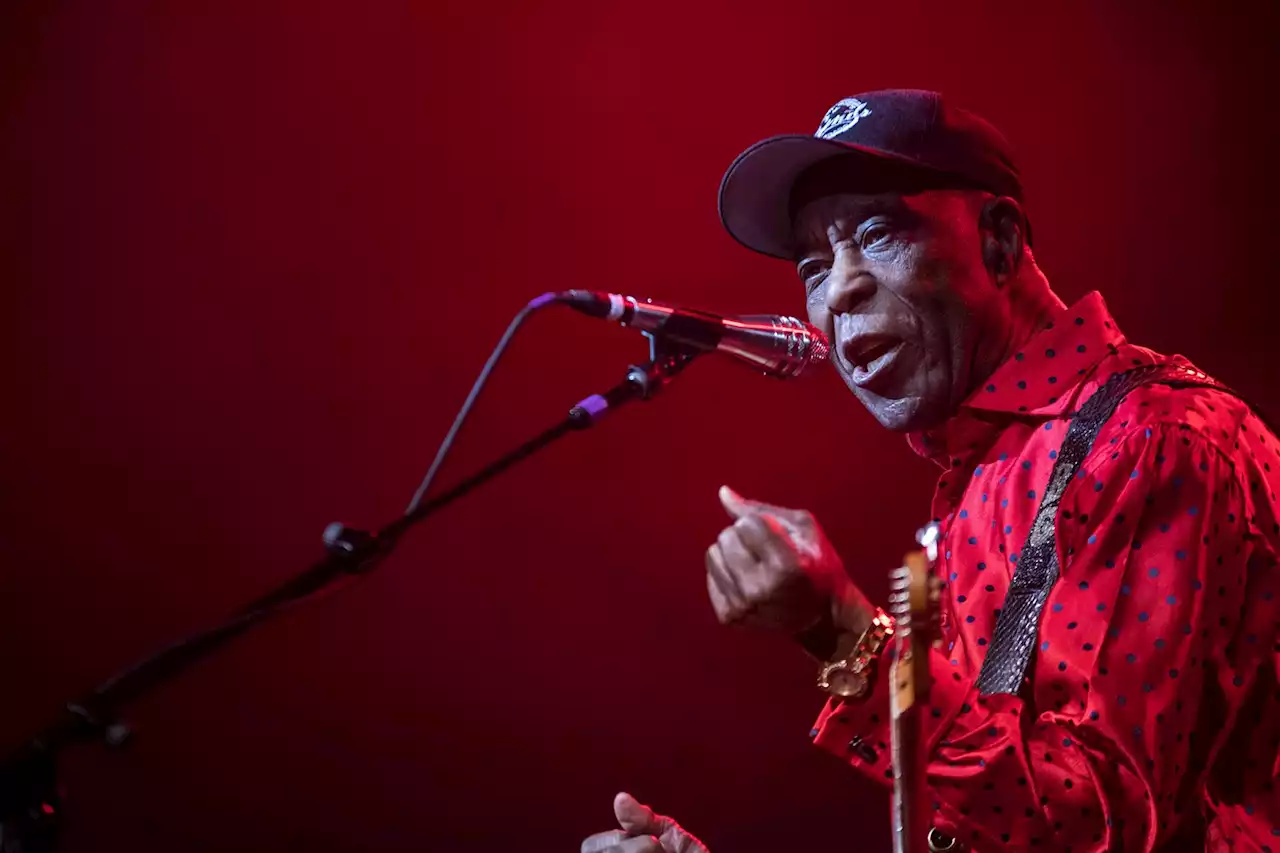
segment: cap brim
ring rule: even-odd
[[[865,157],[868,169],[882,167],[887,161],[914,165],[914,161],[842,142],[804,135],[786,135],[765,139],[742,152],[725,172],[719,191],[719,212],[723,225],[732,237],[751,250],[780,259],[795,260],[799,250],[791,219],[791,191],[798,177],[809,167],[830,157],[853,154]]]

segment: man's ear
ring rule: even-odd
[[[1017,201],[1009,197],[997,197],[986,202],[980,216],[980,230],[983,242],[983,254],[985,263],[999,287],[1003,287],[1017,272],[1024,254],[1026,227],[1025,214]]]

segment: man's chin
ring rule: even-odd
[[[924,398],[917,395],[907,394],[892,397],[875,393],[864,388],[852,386],[855,395],[880,425],[891,431],[905,433],[927,429],[940,425],[947,418],[932,416]]]

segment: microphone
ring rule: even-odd
[[[617,294],[582,290],[570,290],[557,295],[557,300],[582,313],[636,329],[643,333],[701,351],[723,353],[775,377],[788,378],[799,375],[813,363],[825,361],[829,351],[828,339],[815,327],[789,316],[757,315],[725,317]]]

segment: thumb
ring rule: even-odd
[[[708,853],[706,846],[695,837],[687,832],[672,818],[654,813],[652,809],[638,801],[628,793],[619,793],[614,800],[615,813],[620,825],[628,837],[647,835],[657,837],[663,851],[667,853]]]
[[[641,803],[628,793],[623,792],[616,795],[614,802],[615,815],[621,828],[629,835],[660,835],[670,824],[669,820],[655,814],[652,809]]]
[[[735,520],[743,517],[765,515],[767,521],[771,520],[777,524],[770,524],[787,536],[794,533],[800,528],[800,517],[805,514],[795,510],[745,498],[728,486],[722,486],[719,491],[719,498],[724,508]]]
[[[730,516],[736,519],[755,514],[770,507],[763,504],[743,497],[730,487],[726,485],[719,489],[718,495],[723,507]]]

